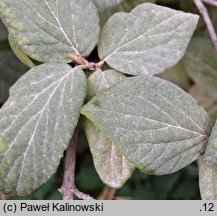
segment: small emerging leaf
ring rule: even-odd
[[[102,31],[98,48],[100,58],[105,61],[113,68],[124,73],[135,75],[144,74],[152,75],[154,74],[163,72],[164,70],[173,66],[182,58],[198,21],[198,16],[191,14],[182,12],[148,3],[146,3],[138,6],[129,13],[118,13],[112,16],[104,27]]]
[[[10,96],[8,100],[4,105],[0,111],[0,191],[7,194],[15,194],[22,195],[30,193],[48,180],[56,171],[64,152],[68,145],[79,117],[81,107],[86,94],[86,78],[83,71],[79,67],[72,69],[68,64],[44,64],[32,69],[19,79],[16,83],[10,90]]]
[[[92,122],[85,118],[83,120],[85,132],[89,143],[90,149],[92,154],[95,167],[99,175],[103,182],[114,188],[118,188],[122,186],[130,176],[132,174],[133,168],[131,164],[120,151],[118,151],[117,147],[112,143],[110,139],[105,136]],[[108,70],[104,71],[98,70],[91,75],[88,79],[88,99],[90,99],[96,95],[103,91],[109,87],[124,79],[125,77],[124,75],[113,70]]]
[[[23,51],[19,46],[16,40],[13,36],[9,35],[8,39],[9,41],[10,46],[13,51],[20,61],[24,64],[30,68],[36,67],[35,66],[35,65],[31,60]]]
[[[92,1],[88,0],[27,0],[0,0],[0,17],[7,27],[10,34],[15,37],[20,47],[32,58],[42,62],[54,61],[63,62],[70,62],[71,60],[68,55],[70,53],[87,57],[94,48],[98,40],[99,28],[99,19],[96,8]]]
[[[198,159],[199,171],[199,185],[200,189],[201,197],[203,200],[217,200],[217,167],[211,167],[207,166],[206,162],[205,162],[203,157],[201,157]]]
[[[133,164],[145,172],[158,175],[172,173],[186,166],[198,158],[204,151],[210,131],[210,120],[207,114],[204,110],[192,97],[176,86],[164,80],[150,76],[144,76],[142,77],[128,78],[119,83],[93,98],[91,101],[82,108],[82,113],[93,122],[102,130]]]

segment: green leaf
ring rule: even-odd
[[[81,106],[86,95],[86,78],[82,70],[77,67],[72,69],[68,64],[44,64],[32,69],[19,79],[16,83],[10,90],[10,95],[9,99],[4,105],[0,111],[0,191],[9,194],[15,194],[22,195],[30,193],[48,180],[55,172],[63,155],[64,151],[68,145],[78,120]]]
[[[18,78],[24,74],[27,69],[15,56],[12,51],[8,48],[2,49],[0,51],[0,103],[2,103],[6,101],[9,95],[9,88],[16,82]]]
[[[44,62],[52,61],[65,62],[70,62],[71,60],[68,55],[70,53],[85,56],[89,55],[94,48],[98,40],[99,26],[98,24],[99,20],[96,8],[92,1],[82,0],[42,0],[38,1],[32,0],[16,0],[18,1],[10,0],[0,0],[0,16],[7,27],[11,35],[16,38],[19,45],[26,53],[28,55],[34,59]]]
[[[10,46],[14,53],[21,62],[30,68],[36,67],[35,66],[35,65],[31,60],[23,51],[19,46],[17,41],[16,40],[13,36],[9,35],[8,38],[8,39]]]
[[[146,173],[160,175],[174,172],[184,167],[197,159],[200,154],[202,154],[210,132],[210,120],[207,114],[204,110],[192,97],[176,86],[169,82],[152,76],[140,76],[142,77],[128,78],[95,97],[87,104],[82,109],[82,113],[99,127],[117,146],[122,152],[133,164]]]
[[[106,9],[106,8],[110,8],[121,3],[121,2],[125,0],[93,0],[94,3],[99,11],[102,11]]]
[[[181,88],[186,91],[189,89],[190,85],[190,80],[183,63],[181,60],[177,65],[173,67],[168,69],[162,73],[161,74],[157,74],[157,77],[159,77],[163,79],[167,80],[175,84]]]
[[[188,72],[190,76],[197,85],[210,96],[216,99],[217,99],[217,93],[216,95],[217,89],[217,52],[212,46],[210,39],[207,37],[198,37],[193,39],[184,59],[185,65]]]
[[[95,167],[102,181],[106,184],[114,188],[118,188],[122,186],[131,175],[133,171],[133,167],[121,152],[119,152],[116,146],[112,143],[110,139],[105,136],[92,122],[85,118],[84,117],[83,121],[85,132],[89,143],[90,149],[92,154]],[[98,70],[91,75],[88,79],[88,99],[90,99],[101,92],[105,91],[109,87],[126,78],[124,75],[113,70],[108,70],[104,71]]]
[[[212,166],[216,166],[217,168],[217,120],[213,128],[207,144],[206,150],[205,152],[204,159],[207,163],[208,165],[214,167]]]
[[[202,89],[197,86],[199,85],[194,85],[194,86],[190,88],[189,93],[191,95],[201,104],[208,113],[212,121],[213,125],[214,125],[217,118],[217,100],[212,98],[205,93]]]
[[[148,3],[137,6],[131,13],[118,13],[112,16],[104,27],[101,34],[98,49],[100,58],[108,63],[113,68],[121,72],[134,75],[147,74],[151,75],[162,72],[166,69],[175,65],[183,56],[198,21],[198,16],[191,14],[182,12]]]
[[[199,185],[200,189],[201,197],[203,200],[216,200],[217,198],[217,167],[213,168],[207,166],[206,162],[205,162],[203,157],[201,157],[198,159],[199,171]]]

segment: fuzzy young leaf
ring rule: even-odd
[[[70,53],[85,56],[89,55],[97,43],[99,30],[99,20],[96,8],[92,1],[88,0],[37,0],[39,1],[31,0],[0,0],[0,16],[7,27],[11,35],[16,38],[20,47],[32,58],[44,62],[52,61],[69,62],[72,60],[68,57],[68,53]]]
[[[90,148],[92,154],[95,167],[99,175],[103,182],[114,188],[118,188],[122,186],[130,176],[133,170],[133,167],[121,152],[118,151],[116,146],[112,143],[110,139],[105,136],[93,123],[86,118],[83,119],[85,133],[86,133]],[[91,98],[120,81],[126,78],[124,75],[113,70],[108,70],[104,71],[98,70],[91,75],[88,80],[88,99]]]
[[[208,142],[205,153],[204,158],[204,159],[208,164],[210,166],[214,166],[214,167],[216,166],[217,168],[217,120],[213,128],[210,136]]]
[[[208,167],[203,157],[201,157],[198,159],[199,171],[199,185],[200,189],[201,197],[203,200],[217,200],[217,167]]]
[[[183,56],[198,21],[198,16],[191,14],[182,12],[148,3],[137,6],[131,13],[118,13],[112,16],[104,27],[101,34],[98,49],[100,58],[108,63],[113,68],[124,73],[135,75],[143,74],[147,74],[151,75],[162,72],[166,69],[176,64]]]
[[[213,48],[209,38],[203,37],[199,37],[193,39],[188,50],[184,59],[185,65],[188,72],[190,76],[200,88],[213,98],[217,99],[217,93],[216,95],[217,89],[217,54],[215,49]]]
[[[96,6],[98,10],[98,11],[102,11],[106,9],[107,8],[109,8],[119,4],[123,1],[125,0],[93,0],[93,1]]]
[[[6,101],[9,95],[9,88],[24,74],[27,69],[16,57],[9,47],[1,50],[0,51],[0,103],[2,103]]]
[[[11,89],[9,98],[0,111],[0,191],[4,193],[21,195],[30,193],[50,178],[55,172],[59,164],[64,152],[68,145],[78,120],[81,106],[86,95],[86,79],[82,70],[78,67],[73,69],[68,65],[64,64],[44,64],[29,70]]]
[[[145,172],[158,175],[172,173],[184,167],[197,159],[200,154],[204,152],[204,148],[210,132],[210,120],[207,114],[204,110],[192,97],[176,86],[164,80],[150,76],[144,76],[142,77],[128,78],[95,97],[87,104],[82,109],[82,113],[99,127],[118,147],[129,160],[136,166]]]

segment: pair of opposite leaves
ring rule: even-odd
[[[127,78],[107,91],[96,96],[82,109],[82,113],[94,122],[117,146],[126,157],[138,167],[149,173],[164,174],[173,172],[185,166],[195,160],[204,150],[210,130],[208,117],[204,110],[189,96],[175,86],[165,81],[152,77],[145,76],[143,77]],[[0,167],[0,187],[2,192],[24,194],[29,193],[46,181],[55,172],[63,152],[66,149],[78,120],[80,111],[86,94],[87,82],[83,72],[79,67],[74,68],[62,63],[46,63],[31,70],[18,81],[10,90],[10,97],[3,107],[0,112]],[[127,74],[136,75],[150,75],[161,72],[177,63],[183,55],[197,23],[198,17],[194,15],[184,13],[150,4],[142,4],[134,9],[131,13],[118,13],[111,18],[102,30],[98,44],[99,56],[113,68]],[[91,52],[96,45],[99,31],[97,11],[91,0],[65,0],[59,1],[45,0],[41,1],[9,0],[1,0],[0,5],[0,15],[3,21],[8,28],[10,35],[14,37],[21,48],[31,57],[42,62],[69,62],[68,53],[86,56]],[[121,160],[114,166],[119,172],[114,178],[120,174],[124,177],[113,184],[109,179],[107,183],[117,187],[124,183],[130,172],[131,165],[124,166],[128,161],[120,154]],[[100,153],[95,151],[95,156]]]

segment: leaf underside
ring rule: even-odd
[[[7,194],[15,194],[22,195],[30,193],[46,181],[55,173],[64,152],[68,145],[74,129],[76,127],[80,111],[86,92],[86,78],[83,72],[80,68],[76,68],[72,69],[69,65],[63,64],[44,64],[29,70],[10,90],[10,96],[8,100],[4,105],[0,111],[0,191]]]
[[[120,151],[118,151],[117,147],[112,143],[110,139],[105,136],[93,123],[86,118],[83,118],[84,129],[87,137],[96,170],[104,183],[114,188],[118,188],[122,186],[131,175],[134,169],[132,165]],[[88,79],[88,92],[87,99],[90,99],[101,92],[126,78],[124,75],[113,70],[108,70],[104,71],[98,70],[91,75]]]
[[[87,104],[82,109],[82,113],[102,130],[132,163],[143,171],[148,173],[160,175],[174,172],[184,167],[197,159],[199,155],[203,152],[210,130],[210,120],[207,114],[204,110],[192,97],[176,86],[164,80],[155,77],[147,76],[142,77],[128,78],[95,97]]]
[[[7,27],[10,34],[17,39],[20,47],[32,58],[42,62],[54,61],[63,62],[70,62],[71,60],[68,56],[69,53],[85,56],[89,55],[97,43],[99,30],[99,20],[96,8],[92,1],[86,0],[16,0],[18,1],[10,0],[0,0],[0,17]]]
[[[198,16],[191,14],[178,11],[149,3],[145,3],[138,6],[129,13],[118,13],[112,16],[104,27],[101,34],[98,46],[98,50],[101,60],[105,60],[111,67],[123,73],[135,75],[145,74],[151,75],[163,72],[164,70],[173,66],[182,58],[198,21]]]

